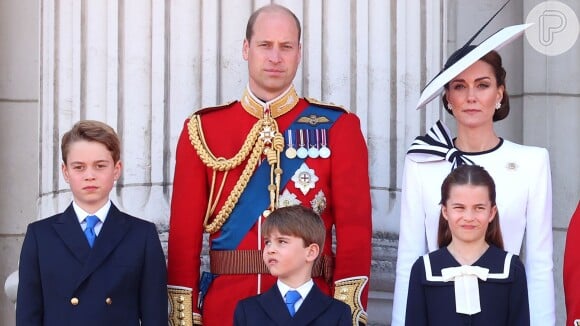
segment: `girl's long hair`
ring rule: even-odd
[[[487,188],[492,207],[496,205],[496,195],[495,184],[493,179],[483,167],[475,165],[461,165],[451,172],[445,179],[441,187],[441,206],[445,206],[449,198],[451,187],[458,185],[465,185],[482,186]],[[502,235],[499,222],[499,212],[496,212],[495,218],[488,225],[485,236],[485,240],[488,244],[492,244],[501,249],[504,248]],[[449,245],[452,239],[452,235],[449,226],[448,221],[444,218],[441,209],[440,214],[438,232],[438,244],[439,248]]]

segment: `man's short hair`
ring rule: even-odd
[[[260,13],[266,12],[270,12],[281,11],[286,13],[291,16],[294,20],[296,24],[298,31],[298,42],[300,42],[301,34],[301,25],[299,20],[295,14],[292,11],[285,7],[277,4],[271,4],[262,7],[253,12],[248,20],[246,28],[246,40],[250,41],[254,33],[253,29],[256,21]]]

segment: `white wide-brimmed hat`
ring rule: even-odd
[[[512,41],[522,34],[531,24],[525,24],[509,26],[500,30],[476,46],[471,43],[501,10],[508,4],[508,0],[491,18],[466,44],[451,55],[445,64],[443,69],[429,82],[423,90],[417,105],[417,109],[422,108],[441,93],[445,85],[458,75],[491,51],[499,49]]]

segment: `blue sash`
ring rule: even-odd
[[[225,224],[222,226],[220,236],[213,240],[211,250],[235,250],[239,244],[259,218],[270,203],[269,193],[266,186],[270,181],[270,165],[263,161],[257,168],[255,172],[251,177],[245,189]],[[310,104],[297,118],[313,115],[328,117],[329,121],[323,124],[328,130],[344,112],[325,108]],[[283,170],[281,181],[280,189],[284,189],[295,172],[305,160],[297,157],[293,159],[288,159],[285,155],[281,155],[281,166]],[[296,120],[290,125],[289,129],[316,129],[319,127],[313,125],[305,124],[298,125]]]

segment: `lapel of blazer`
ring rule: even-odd
[[[289,325],[308,325],[324,311],[330,304],[332,300],[329,296],[326,295],[314,284],[312,288],[296,313],[294,317]]]
[[[77,287],[97,268],[103,263],[109,255],[117,246],[129,229],[130,225],[123,213],[118,210],[112,203],[106,219],[96,239],[87,261],[83,268],[76,285]]]
[[[87,240],[81,228],[72,204],[61,214],[60,214],[53,225],[53,227],[58,235],[72,253],[81,263],[85,263],[90,253],[90,248]]]
[[[275,321],[277,325],[284,325],[292,322],[292,319],[284,302],[284,298],[282,297],[279,288],[275,283],[268,291],[257,297],[258,302],[264,311],[270,318],[271,320]]]

